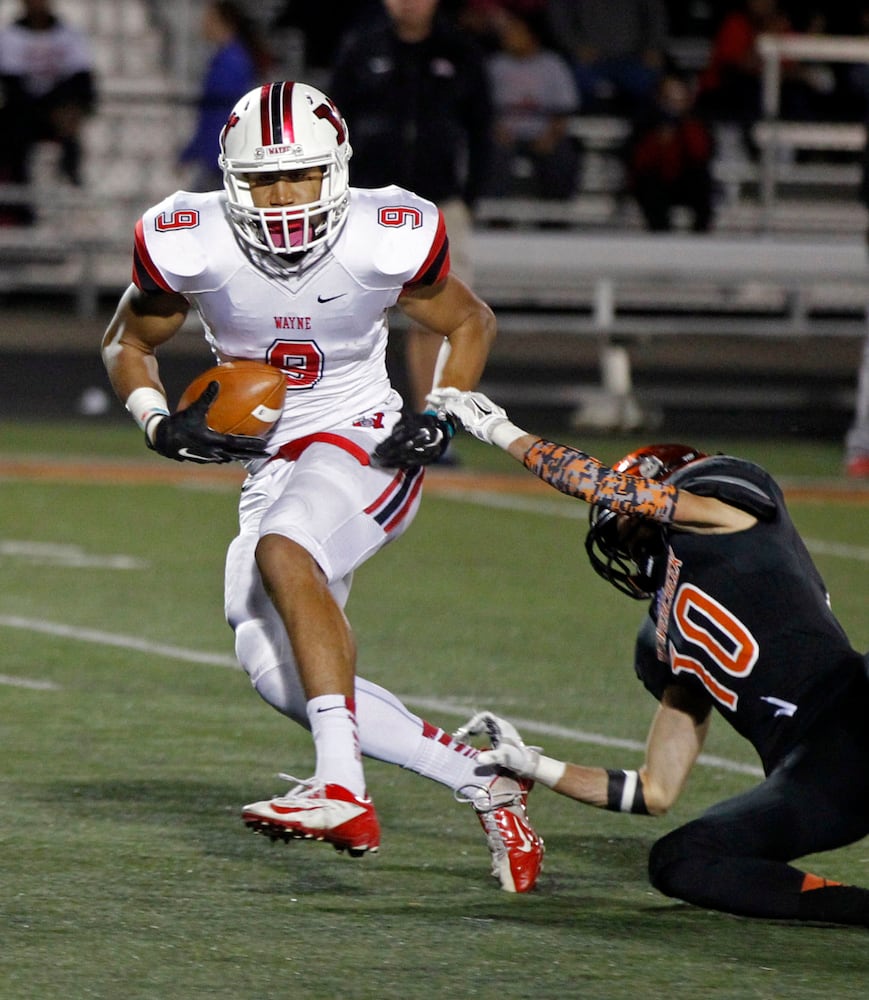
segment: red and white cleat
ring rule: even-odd
[[[347,850],[351,856],[357,857],[367,852],[373,853],[378,850],[380,842],[380,827],[372,801],[368,798],[361,798],[342,786],[335,784],[325,784],[313,780],[301,781],[286,775],[280,776],[299,783],[285,795],[247,805],[242,809],[242,818],[248,827],[275,840],[312,839],[329,842],[339,851]]]
[[[526,809],[527,797],[533,786],[533,781],[499,773],[473,800],[474,808],[485,833],[492,860],[492,875],[500,880],[502,889],[509,892],[522,893],[533,889],[542,868],[544,853],[544,842],[531,825]]]

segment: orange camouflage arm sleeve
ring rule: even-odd
[[[539,438],[524,455],[523,464],[543,481],[563,493],[620,513],[639,515],[664,523],[673,523],[678,490],[675,486],[640,477],[618,473],[582,451]]]

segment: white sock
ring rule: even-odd
[[[494,767],[478,765],[477,760],[479,752],[475,747],[456,741],[445,731],[424,721],[421,738],[413,755],[404,766],[408,769],[446,785],[464,797],[473,798],[475,793],[488,785],[495,771]]]
[[[472,797],[474,789],[487,785],[495,772],[494,768],[481,766],[476,763],[478,752],[474,747],[454,741],[445,731],[427,722],[412,712],[390,691],[361,677],[356,678],[356,689],[361,745],[366,756],[402,767],[445,785],[454,791]]]
[[[309,700],[306,705],[316,752],[315,778],[325,783],[339,784],[359,796],[366,796],[365,778],[362,763],[354,700],[337,694],[319,696]]]

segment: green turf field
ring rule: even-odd
[[[644,862],[652,839],[754,780],[752,752],[716,720],[707,752],[720,760],[698,767],[674,813],[659,820],[594,811],[538,788],[529,810],[548,847],[537,891],[519,898],[502,892],[489,874],[484,838],[472,813],[436,784],[372,761],[366,769],[384,830],[380,855],[354,861],[319,843],[272,844],[246,830],[238,818],[242,804],[284,790],[278,770],[308,776],[314,764],[309,736],[262,703],[232,662],[231,636],[221,617],[223,551],[236,526],[235,487],[210,481],[194,466],[181,484],[126,482],[130,458],[160,469],[166,461],[145,452],[134,427],[0,424],[0,690],[2,745],[0,840],[0,999],[166,1000],[183,997],[355,1000],[452,996],[511,998],[862,998],[869,994],[869,941],[864,930],[742,920],[679,905],[650,890]],[[558,756],[610,766],[636,767],[653,705],[630,667],[633,632],[644,610],[593,576],[582,549],[584,507],[554,493],[541,500],[473,492],[449,497],[432,488],[410,533],[359,571],[348,611],[358,634],[361,673],[401,694],[411,708],[449,729],[483,706],[524,722],[526,738]],[[869,648],[869,493],[796,498],[791,507],[830,586],[834,605],[858,649]],[[695,441],[760,460],[795,489],[808,483],[842,487],[839,444]],[[869,841],[810,861],[817,874],[869,885]],[[463,438],[464,471],[475,468],[529,476],[506,456]],[[117,478],[67,476],[74,459],[117,459]],[[625,441],[603,438],[582,443],[610,461],[629,448]],[[45,455],[49,476],[33,480],[12,465]]]

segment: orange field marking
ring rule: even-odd
[[[244,479],[244,471],[237,465],[198,466],[191,463],[175,463],[164,460],[96,459],[0,455],[0,479],[91,484],[95,483],[125,485],[136,484],[238,487]],[[427,471],[425,487],[428,494],[435,495],[473,492],[535,496],[558,499],[559,493],[529,473],[496,473],[434,468]],[[830,479],[783,483],[787,499],[813,502],[869,503],[869,483]]]

